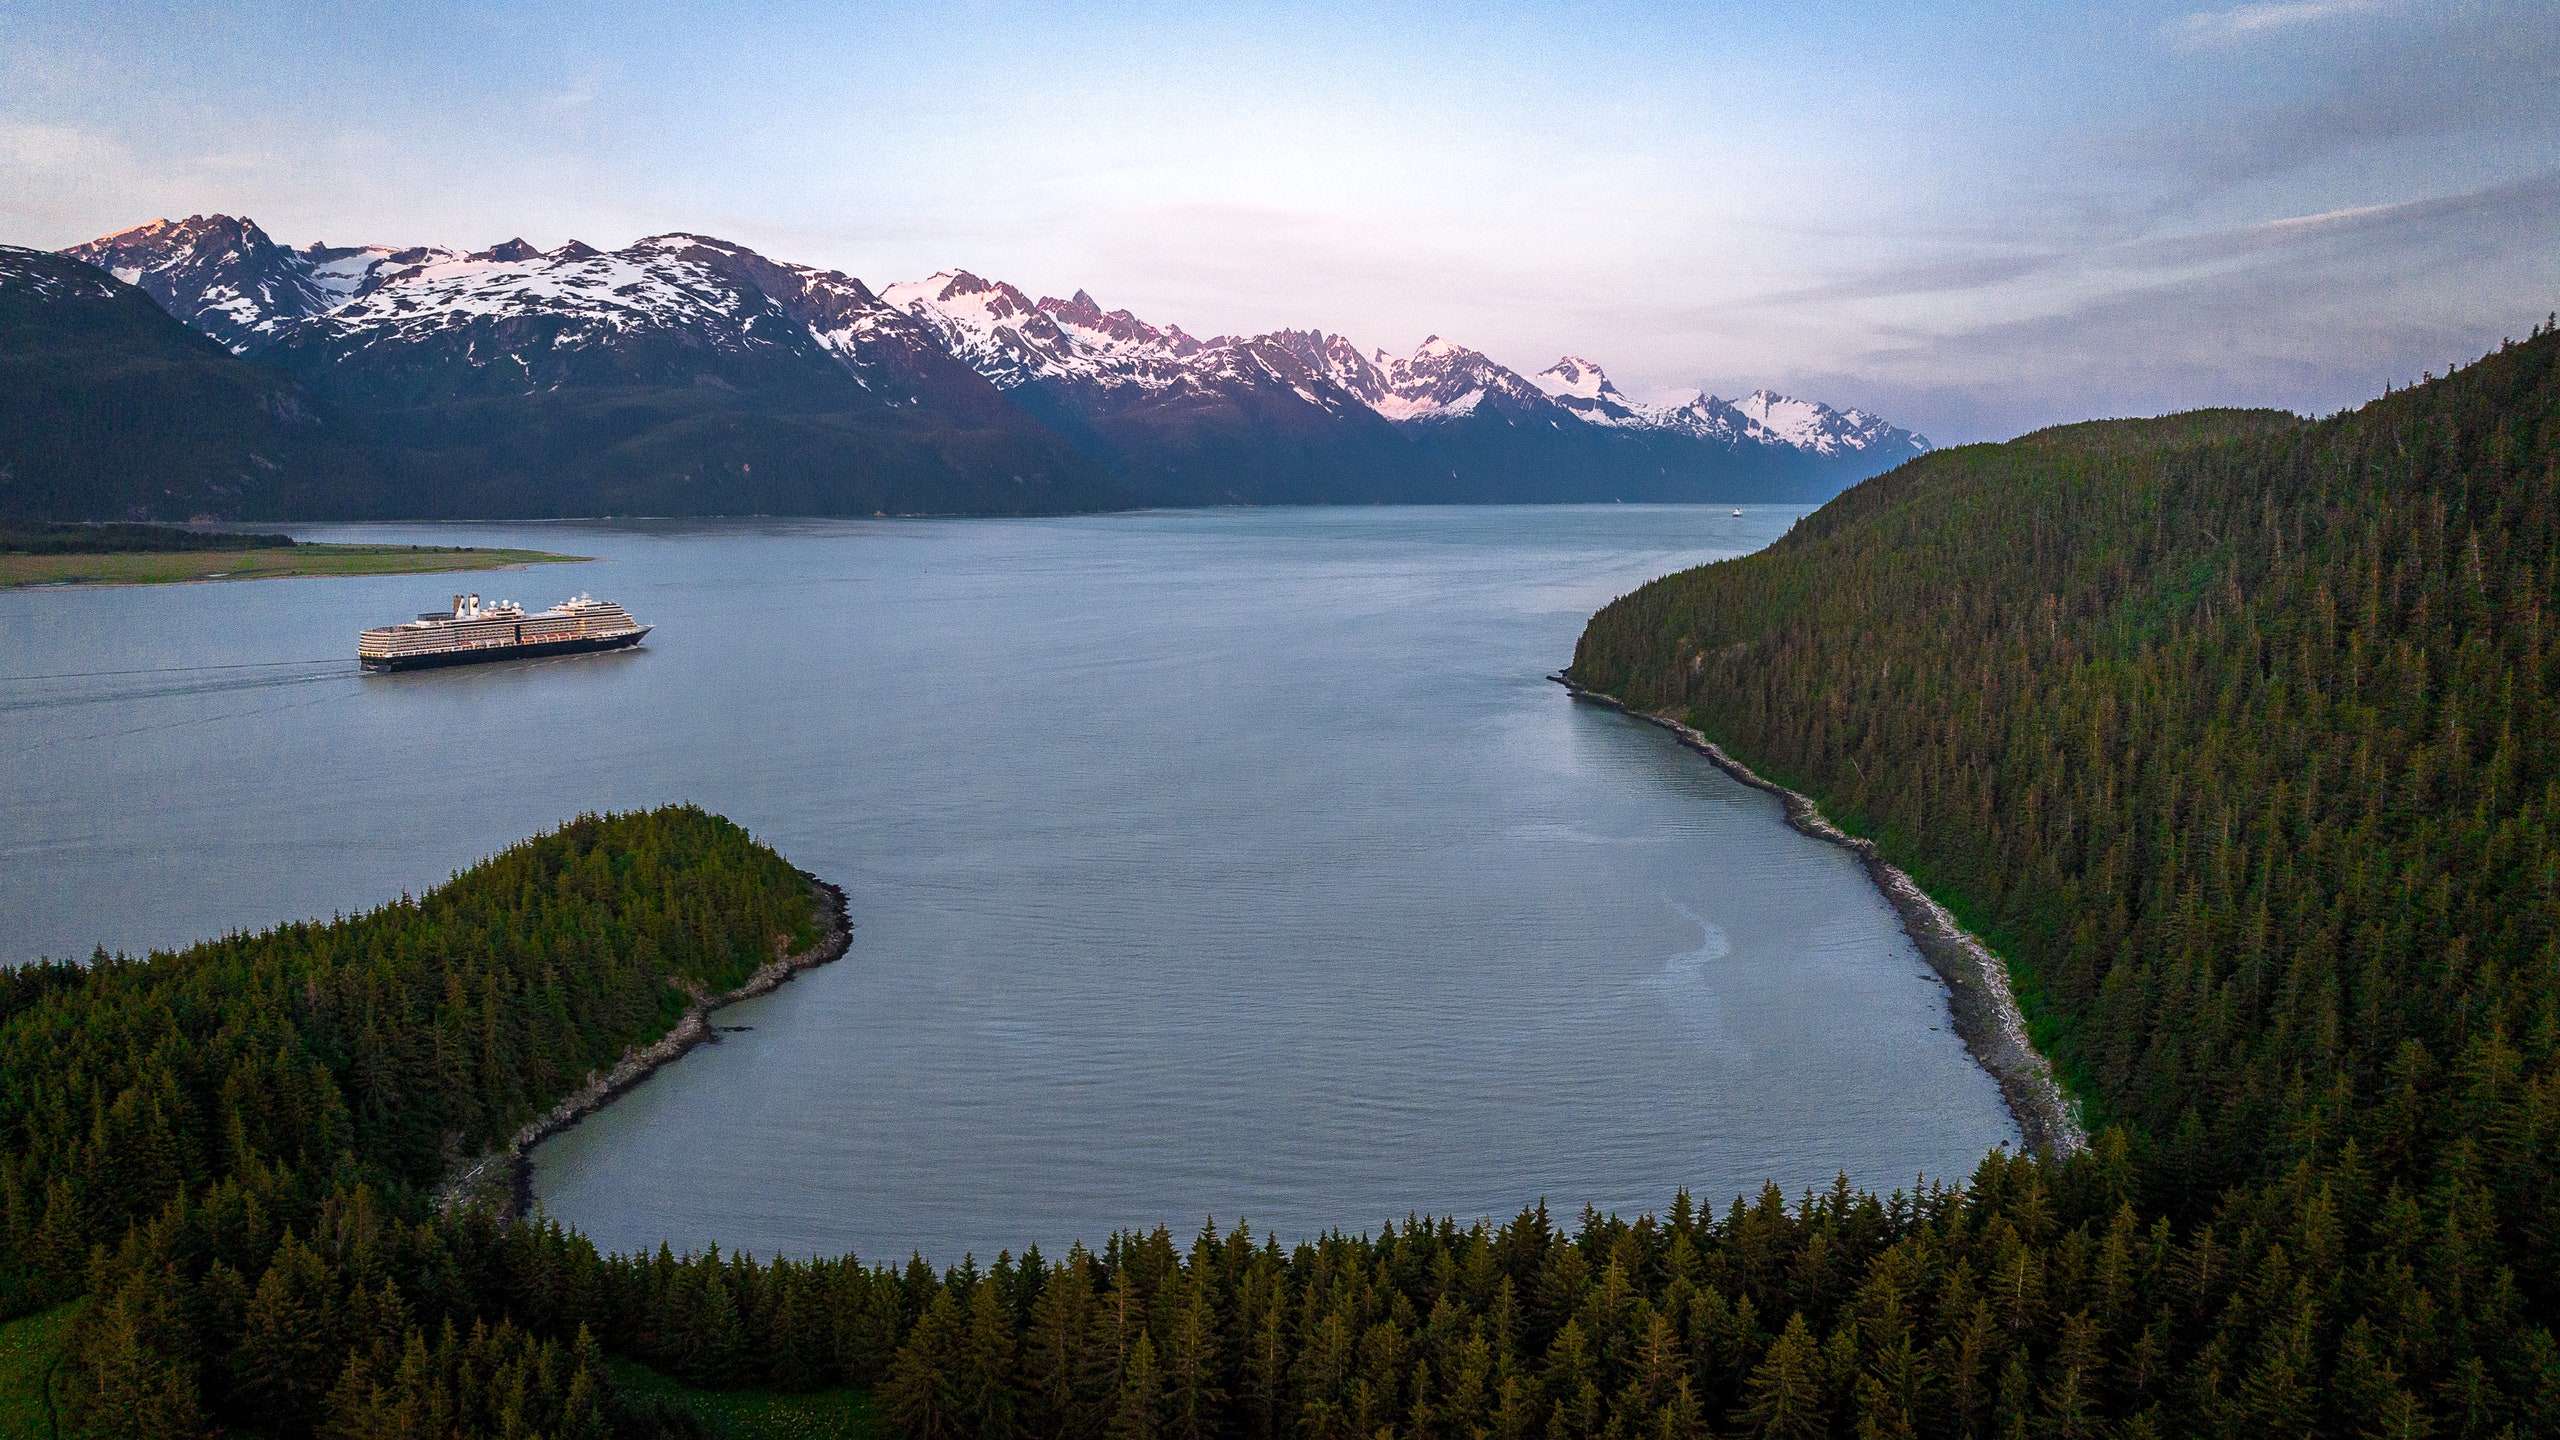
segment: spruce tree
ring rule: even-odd
[[[315,1252],[288,1231],[248,1304],[231,1366],[237,1406],[266,1426],[288,1434],[307,1434],[344,1367],[347,1355],[335,1273]]]
[[[1130,1346],[1107,1434],[1110,1440],[1157,1440],[1162,1432],[1164,1404],[1162,1379],[1152,1339],[1141,1329]]]
[[[972,1440],[1014,1440],[1018,1427],[1017,1361],[1010,1303],[996,1281],[989,1279],[976,1284],[970,1298],[966,1333],[957,1365],[956,1384],[960,1431]]]
[[[1090,1257],[1079,1243],[1045,1283],[1035,1304],[1023,1347],[1023,1403],[1029,1432],[1041,1440],[1088,1440],[1099,1429],[1095,1419],[1100,1409],[1089,1383],[1093,1366],[1092,1345],[1097,1319]]]
[[[1208,1294],[1206,1277],[1195,1269],[1178,1283],[1181,1296],[1167,1339],[1165,1354],[1166,1403],[1163,1428],[1168,1440],[1211,1440],[1220,1433],[1227,1396],[1221,1384],[1219,1324]]]
[[[1734,1419],[1753,1440],[1816,1440],[1827,1433],[1828,1419],[1823,1409],[1821,1352],[1801,1312],[1791,1315],[1788,1324],[1749,1378],[1747,1407]]]
[[[948,1289],[937,1287],[926,1309],[899,1350],[880,1392],[881,1411],[903,1440],[959,1440],[964,1434],[965,1401],[957,1386],[965,1344],[964,1323]]]

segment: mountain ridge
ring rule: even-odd
[[[249,218],[218,214],[149,222],[60,252],[132,285],[236,358],[286,375],[379,443],[512,473],[548,514],[640,502],[701,514],[808,504],[851,506],[847,485],[899,469],[909,507],[968,511],[1197,504],[1819,499],[1930,446],[1879,418],[1771,393],[1663,407],[1629,401],[1589,362],[1569,357],[1555,366],[1599,379],[1551,386],[1437,335],[1401,358],[1317,328],[1203,338],[1075,291],[1062,300],[959,268],[876,287],[843,272],[778,260],[714,236],[666,231],[608,251],[574,240],[545,251],[518,237],[490,247],[280,244]],[[746,483],[757,464],[790,468],[788,484]]]

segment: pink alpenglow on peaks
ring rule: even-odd
[[[1734,402],[1703,394],[1670,406],[1631,399],[1588,357],[1568,354],[1532,377],[1441,334],[1398,356],[1317,327],[1205,338],[1077,289],[1058,299],[957,267],[875,289],[843,272],[776,260],[716,237],[668,232],[610,251],[573,239],[546,250],[521,236],[483,247],[378,244],[282,246],[246,218],[216,215],[153,221],[64,252],[143,290],[172,315],[244,358],[292,371],[323,398],[363,406],[441,404],[603,385],[677,387],[795,413],[841,407],[843,386],[915,424],[991,425],[1080,451],[1148,504],[1427,499],[1819,498],[1930,447],[1882,418],[1762,389]],[[823,425],[794,431],[796,446],[828,443]]]

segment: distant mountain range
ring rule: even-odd
[[[0,511],[43,516],[522,516],[612,513],[1022,513],[1229,503],[1815,500],[1928,449],[1928,441],[1870,415],[1768,393],[1663,406],[1630,401],[1590,362],[1569,356],[1532,379],[1439,337],[1398,358],[1316,330],[1202,338],[1075,296],[1034,300],[1014,286],[957,270],[883,288],[699,235],[661,234],[608,253],[576,242],[543,252],[520,240],[489,248],[280,246],[249,220],[218,215],[150,223],[51,255],[0,249],[0,313],[9,317],[7,365],[37,374],[65,416],[115,411],[115,346],[187,353],[201,383],[162,417],[183,430],[228,438],[116,474],[84,465],[70,436],[16,435],[0,457]],[[128,286],[213,344],[179,333],[148,338]],[[19,406],[15,424],[45,428],[47,411]]]

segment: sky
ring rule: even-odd
[[[1530,374],[1571,352],[1646,399],[1773,388],[1879,413],[1946,443],[2003,438],[2050,423],[2232,403],[2328,413],[2523,335],[2560,304],[2560,4],[2296,0],[2233,4],[1576,5],[848,4],[163,5],[0,1],[0,242],[56,248],[166,215],[245,214],[283,243],[624,244],[646,234],[693,230],[884,284],[960,267],[1046,295],[1076,291],[1202,335],[1314,326],[1400,353],[1438,333]]]

